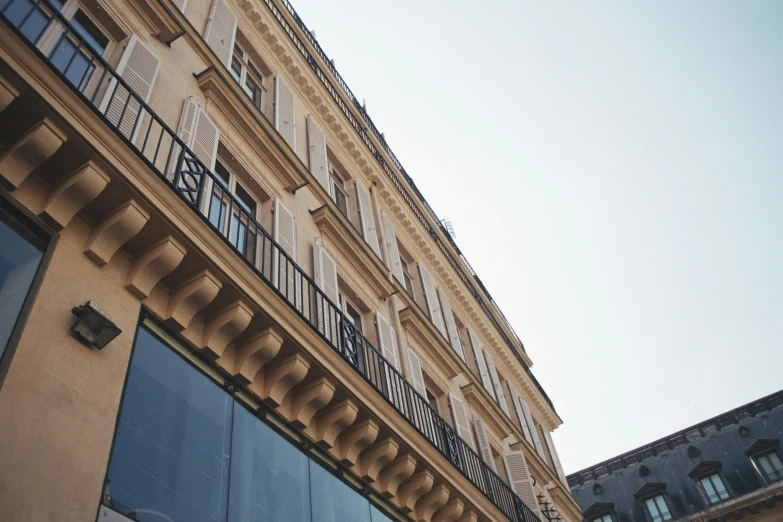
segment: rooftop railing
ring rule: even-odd
[[[538,517],[450,426],[381,354],[377,348],[345,318],[340,310],[251,214],[243,203],[226,189],[223,181],[206,167],[185,144],[105,60],[49,0],[0,0],[0,19],[12,30],[22,37],[113,131],[119,135],[193,211],[194,215],[205,221],[253,270],[267,284],[357,372],[440,453],[512,522],[541,522]],[[56,44],[44,54],[38,45],[44,35],[59,34]]]
[[[444,227],[441,220],[428,203],[387,143],[383,135],[378,129],[362,105],[341,76],[316,39],[288,0],[280,0],[321,59],[320,65],[299,38],[275,4],[275,0],[262,0],[327,89],[332,97],[403,198],[425,228],[480,306],[503,338],[509,348],[529,375],[550,406],[554,409],[554,405],[526,364],[509,337],[499,324],[473,282],[480,287],[512,336],[524,351],[524,346],[519,337],[459,248],[449,232]],[[426,211],[438,226],[446,239],[469,271],[470,276],[464,271],[420,210],[419,205],[423,206]],[[419,203],[416,203],[387,163],[381,152],[367,134],[367,130],[374,135],[383,150],[411,188]],[[362,122],[356,119],[341,97],[322,67],[326,68],[343,93],[361,116]]]

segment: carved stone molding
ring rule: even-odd
[[[378,481],[378,489],[386,498],[392,498],[396,496],[400,483],[409,478],[416,469],[417,460],[412,454],[404,454],[396,459],[390,464],[381,470]]]
[[[428,492],[423,495],[415,504],[415,520],[425,522],[429,522],[434,513],[444,506],[447,502],[450,496],[450,491],[445,485],[440,484],[435,486]]]
[[[394,439],[390,437],[385,438],[376,442],[360,454],[357,470],[362,479],[368,482],[375,482],[382,469],[390,463],[396,456],[399,450],[399,443]]]
[[[270,327],[263,330],[240,345],[235,348],[234,377],[239,383],[247,386],[253,382],[261,369],[278,354],[282,345],[284,339],[282,333],[276,328]]]
[[[100,194],[110,181],[109,175],[104,172],[93,162],[88,162],[67,175],[51,189],[43,205],[41,216],[49,221],[51,226],[57,229],[65,228],[73,217],[83,208]]]
[[[128,241],[139,233],[149,219],[150,215],[137,201],[132,199],[110,213],[94,226],[86,242],[84,252],[89,258],[99,266],[105,266],[117,251]]]
[[[264,402],[268,405],[276,408],[281,405],[289,392],[304,379],[310,367],[310,362],[305,358],[303,354],[296,353],[284,359],[265,368],[262,374],[263,390],[261,397]]]
[[[205,319],[205,323],[202,341],[202,353],[213,360],[221,358],[229,343],[242,333],[250,323],[254,313],[251,307],[242,300],[237,300],[222,309],[213,316]]]
[[[3,136],[0,145],[0,173],[4,179],[6,185],[12,189],[17,189],[31,173],[58,150],[67,139],[65,133],[59,129],[52,120],[45,118],[36,123],[20,136]],[[13,126],[12,132],[23,126]]]
[[[338,436],[353,423],[357,416],[359,410],[357,405],[349,399],[345,399],[330,406],[318,413],[316,417],[315,432],[311,435],[319,445],[328,449],[333,447]]]
[[[464,510],[464,501],[459,498],[453,498],[441,508],[435,512],[431,522],[455,522],[462,514]]]
[[[336,387],[334,383],[325,377],[321,377],[310,382],[302,383],[294,392],[288,412],[280,412],[295,426],[300,429],[304,429],[310,425],[316,413],[326,406],[332,398],[335,392]]]
[[[221,282],[209,270],[204,270],[182,283],[172,291],[169,299],[166,316],[164,318],[169,326],[180,331],[187,328],[194,316],[214,299],[222,286]]]
[[[413,475],[402,483],[399,488],[399,492],[396,501],[398,505],[404,512],[409,513],[413,511],[418,500],[432,489],[434,482],[434,477],[433,473],[425,469]]]
[[[185,248],[171,236],[167,236],[133,259],[126,281],[125,288],[141,299],[148,297],[160,280],[169,274],[181,263],[186,253]]]
[[[344,465],[349,466],[355,465],[361,452],[374,442],[378,435],[379,431],[379,425],[372,418],[353,424],[353,425],[345,430],[337,439],[337,443],[333,449],[333,453]]]

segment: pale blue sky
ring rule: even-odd
[[[783,374],[783,1],[543,2],[500,0],[481,2],[427,1],[291,0],[357,96],[367,98],[368,111],[435,210],[453,221],[458,243],[523,340],[535,364],[534,370],[566,423],[553,436],[568,474],[782,388]]]

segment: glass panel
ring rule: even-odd
[[[707,477],[700,480],[701,484],[704,489],[707,496],[709,502],[712,503],[718,502],[719,498],[714,488],[710,477]]]
[[[721,478],[718,474],[714,474],[711,478],[712,483],[716,491],[718,496],[721,500],[729,498],[729,494]]]
[[[758,458],[758,461],[765,475],[769,476],[773,474],[774,471],[768,455],[763,455]]]
[[[3,14],[8,18],[12,25],[18,28],[26,38],[33,42],[37,42],[37,40],[43,32],[48,23],[51,12],[42,5],[36,7],[32,1],[28,0],[13,0],[3,8]]]
[[[370,502],[315,462],[310,461],[311,490],[311,501],[313,508],[313,522],[370,522]]]
[[[217,522],[226,520],[228,479],[233,399],[210,379],[191,366],[144,328],[139,328],[119,418],[114,446],[110,462],[104,501],[111,506],[116,502],[135,512],[138,522],[159,522],[163,520],[198,522]]]
[[[307,522],[311,519],[308,457],[276,433],[243,407],[236,406],[232,447],[231,490],[229,500],[229,522],[278,522],[296,521]]]
[[[377,509],[375,506],[371,505],[371,518],[372,522],[393,522],[393,519],[390,518]]]
[[[653,522],[659,522],[661,519],[661,514],[659,511],[654,499],[646,499],[646,505],[648,510],[652,518]]]
[[[768,455],[772,468],[776,471],[783,471],[783,465],[779,456],[776,452],[773,452]]]
[[[4,221],[4,216],[0,213],[0,358],[5,352],[8,342],[43,256],[43,247],[34,245],[14,228],[11,227],[11,222]]]
[[[70,82],[80,90],[85,86],[94,70],[94,66],[90,62],[91,57],[86,56],[81,51],[77,50],[78,43],[73,42],[69,37],[64,35],[60,40],[54,49],[50,58],[53,64],[59,71],[63,73]]]
[[[242,62],[241,57],[236,54],[236,47],[235,49],[235,53],[232,57],[231,68],[230,66],[230,71],[232,75],[236,81],[240,81],[242,70]]]
[[[102,55],[108,45],[109,40],[96,25],[82,10],[78,10],[70,21],[76,31],[97,53]]]
[[[660,520],[670,520],[672,517],[670,513],[667,505],[663,497],[659,495],[654,499],[658,507],[659,513],[660,511],[661,516]]]

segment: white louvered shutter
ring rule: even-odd
[[[381,257],[380,247],[369,193],[357,177],[355,180],[355,186],[357,195],[358,207],[362,232],[364,239],[376,254]]]
[[[172,0],[175,5],[177,6],[180,11],[184,13],[187,3],[188,0]]]
[[[401,367],[398,347],[394,330],[390,323],[376,310],[376,324],[381,353],[386,360],[399,372]],[[400,376],[388,368],[385,368],[386,386],[386,394],[390,401],[398,407],[402,412],[407,414],[407,407],[405,397],[405,388]]]
[[[481,458],[493,471],[497,472],[497,468],[495,464],[484,422],[482,418],[478,416],[473,416],[473,422],[474,428]]]
[[[214,0],[210,12],[204,35],[204,39],[223,64],[230,67],[236,33],[237,23],[237,17],[228,5],[225,0]]]
[[[510,417],[510,415],[503,390],[502,386],[501,386],[495,363],[493,357],[484,349],[484,354],[488,371],[495,393],[495,399],[505,414]]]
[[[275,127],[284,139],[295,152],[296,149],[295,101],[294,93],[288,86],[280,74],[276,74],[275,79]]]
[[[415,390],[424,397],[426,398],[426,389],[423,376],[422,367],[420,359],[409,346],[406,350],[408,366],[408,380]]]
[[[441,306],[445,323],[445,327],[448,334],[449,341],[453,349],[463,361],[467,361],[465,355],[460,338],[459,337],[456,324],[449,300],[447,296],[439,286],[437,291]]]
[[[449,399],[456,432],[459,437],[472,449],[475,450],[475,446],[473,442],[473,438],[471,433],[470,418],[467,409],[462,400],[461,400],[452,394],[449,394]]]
[[[542,516],[532,484],[525,457],[523,451],[513,451],[504,454],[503,459],[509,481],[511,488],[527,507],[531,509],[541,520]]]
[[[440,308],[431,278],[428,272],[421,262],[418,262],[418,267],[427,306],[430,318],[433,324],[441,333],[445,335],[444,327],[440,311]]]
[[[296,222],[294,216],[283,204],[280,200],[276,198],[274,209],[274,239],[281,249],[290,256],[292,262],[287,261],[285,257],[273,248],[272,254],[273,268],[272,281],[288,300],[300,310],[302,309],[301,280],[293,264],[298,261],[298,238]]]
[[[542,428],[542,433],[544,434],[557,475],[563,485],[567,487],[567,480],[562,468],[557,451],[554,445],[553,441],[549,432]]]
[[[133,34],[130,38],[118,65],[116,71],[144,103],[148,102],[157,77],[160,65],[160,59],[141,41],[137,35]],[[129,99],[128,89],[115,80],[111,80],[100,109],[111,123],[127,138],[134,142],[142,126],[142,120],[145,114],[141,114],[141,105],[136,98]]]
[[[480,345],[477,336],[469,326],[467,329],[469,338],[471,343],[474,355],[481,379],[482,385],[494,399],[495,397],[494,386],[492,385],[487,367],[484,357],[484,352]]]
[[[193,98],[189,96],[184,103],[178,130],[178,135],[185,144],[208,169],[213,170],[215,166],[220,134],[219,130],[199,104],[195,102]],[[212,179],[207,175],[199,207],[202,214],[208,215],[209,200],[212,192]],[[168,177],[173,178],[176,168],[178,157],[172,157]],[[196,180],[186,177],[182,181],[183,185],[192,188],[196,188],[191,186]],[[183,169],[187,169],[188,165],[183,165]],[[177,154],[180,147],[175,147]]]
[[[511,383],[507,380],[507,384],[520,427],[526,440],[532,445],[533,443],[523,408],[520,403],[519,395]]]
[[[320,296],[316,297],[316,305],[318,320],[318,328],[335,346],[339,346],[339,318],[335,304],[339,302],[339,295],[336,263],[320,244],[313,242],[314,276],[316,284],[326,297],[334,306]]]
[[[381,218],[389,259],[389,263],[391,271],[394,276],[404,287],[405,283],[400,255],[396,237],[396,234],[393,226],[386,216],[385,212],[381,209]]]
[[[307,119],[308,131],[309,155],[309,167],[312,174],[329,195],[330,192],[330,185],[328,167],[326,139],[323,132],[315,121],[312,115],[308,115]]]
[[[538,431],[535,424],[529,407],[527,403],[520,396],[519,400],[523,408],[524,413],[529,429],[533,442],[537,452],[542,459],[545,459],[543,448],[541,444],[540,439],[538,435]]]

